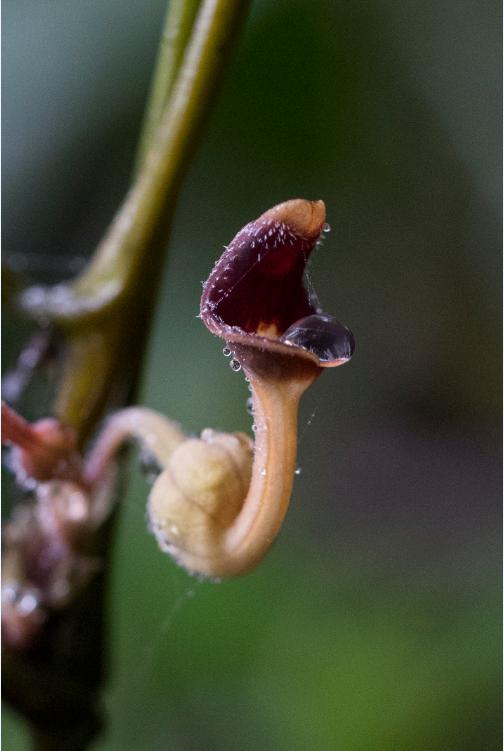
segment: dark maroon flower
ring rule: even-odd
[[[217,262],[205,285],[201,301],[201,318],[210,331],[224,339],[237,352],[249,347],[308,358],[320,367],[332,367],[348,361],[354,352],[354,338],[347,328],[323,312],[316,302],[311,299],[304,285],[305,268],[309,256],[323,232],[329,228],[325,223],[325,207],[323,201],[311,201],[296,199],[275,206],[247,225],[238,233]]]

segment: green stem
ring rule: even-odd
[[[189,40],[198,8],[202,0],[171,0],[167,9],[154,73],[138,147],[136,170],[140,169],[173,88],[183,55]]]
[[[24,307],[34,315],[47,318],[57,324],[75,329],[80,325],[98,322],[118,308],[132,291],[149,244],[168,201],[174,199],[187,162],[194,149],[196,138],[212,100],[240,21],[248,6],[247,0],[204,0],[196,21],[192,38],[186,52],[174,90],[137,178],[85,272],[74,283],[47,290],[41,302],[30,302],[30,296],[24,298]]]
[[[62,367],[61,376],[53,411],[63,422],[75,428],[81,445],[84,443],[105,410],[119,406],[125,397],[124,390],[128,388],[125,367],[124,347],[122,342],[120,321],[113,319],[99,327],[87,329],[70,335]]]

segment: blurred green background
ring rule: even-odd
[[[109,726],[95,750],[256,751],[492,751],[500,748],[500,187],[500,3],[485,0],[403,1],[256,0],[180,199],[139,401],[172,416],[194,433],[207,426],[228,430],[250,430],[243,376],[232,372],[220,346],[196,318],[201,287],[222,247],[241,226],[277,202],[297,196],[326,201],[332,232],[312,263],[312,281],[325,308],[353,329],[358,348],[351,364],[324,375],[305,397],[300,422],[299,475],[286,524],[271,553],[252,575],[221,585],[193,581],[159,553],[144,520],[147,483],[134,467],[120,519],[108,609],[110,656],[105,700]],[[163,0],[5,0],[3,7],[3,83],[4,259],[32,280],[46,281],[71,276],[100,236],[126,188],[164,9]],[[24,726],[8,708],[4,713],[4,747],[10,751],[28,748]],[[7,361],[20,345],[19,324],[6,322],[4,344]]]

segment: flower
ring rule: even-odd
[[[309,257],[323,232],[328,230],[324,201],[311,201],[295,199],[277,205],[246,226],[238,233],[217,262],[204,287],[200,308],[201,318],[209,330],[226,341],[239,357],[250,360],[250,349],[290,357],[294,355],[319,367],[333,367],[348,361],[354,352],[354,338],[349,330],[323,311],[315,300],[311,298],[304,284],[305,269]]]

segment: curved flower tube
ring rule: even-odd
[[[107,421],[87,459],[84,472],[84,481],[87,487],[94,488],[100,484],[105,476],[112,460],[125,441],[132,438],[137,440],[159,466],[164,466],[177,446],[184,441],[186,437],[176,424],[152,410],[142,407],[129,407],[113,414]]]
[[[200,455],[193,464],[190,460],[195,441],[182,462],[175,451],[168,467],[159,477],[152,490],[149,502],[151,524],[160,546],[191,572],[210,577],[224,578],[247,572],[261,560],[277,535],[288,507],[296,464],[298,406],[301,395],[326,367],[335,367],[348,361],[353,354],[354,344],[351,332],[322,311],[310,297],[303,283],[306,261],[323,231],[327,229],[324,202],[297,199],[278,205],[241,230],[218,261],[205,285],[201,301],[201,317],[208,329],[226,342],[233,369],[243,369],[252,393],[255,436],[252,467],[247,470],[247,444],[237,433],[233,452],[228,444],[225,449],[231,457],[229,473],[216,473],[217,457],[211,457],[204,472]],[[210,439],[204,430],[199,443],[208,447],[231,436]],[[229,499],[232,474],[242,481],[234,481],[235,496]],[[242,487],[249,471],[250,481],[244,493]]]

